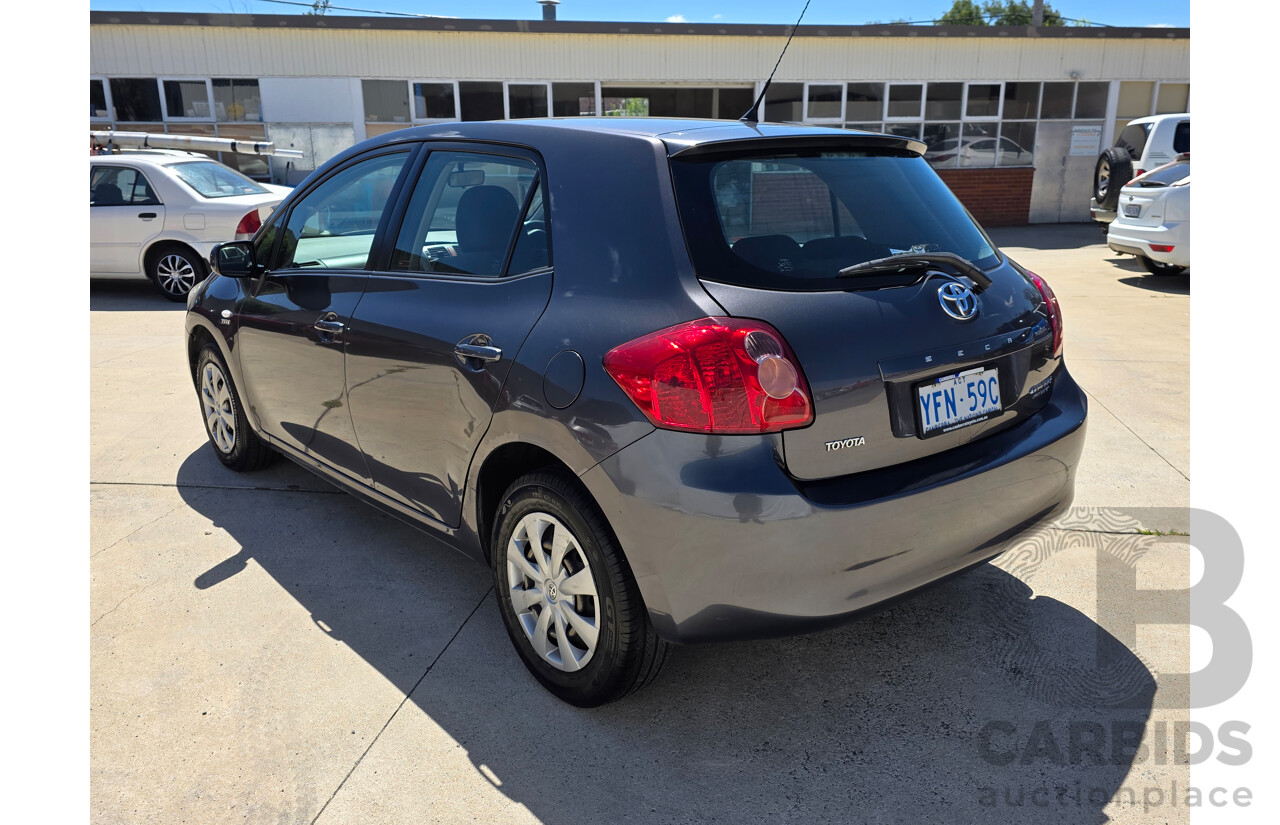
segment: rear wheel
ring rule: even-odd
[[[207,435],[216,455],[225,466],[240,472],[257,470],[273,462],[279,456],[249,428],[238,394],[230,378],[230,374],[215,344],[209,343],[201,350],[197,363],[196,384]]]
[[[177,302],[185,302],[192,287],[207,276],[207,271],[202,260],[189,248],[179,244],[170,243],[159,246],[147,256],[147,275],[165,298]]]
[[[1182,274],[1188,267],[1157,261],[1145,256],[1140,256],[1144,267],[1153,275],[1164,276]]]
[[[1114,210],[1118,204],[1121,188],[1131,180],[1133,175],[1133,163],[1127,150],[1119,147],[1111,147],[1101,153],[1095,166],[1094,185],[1094,196],[1100,207],[1109,210]]]
[[[618,699],[655,679],[671,647],[654,633],[634,579],[601,512],[572,478],[555,471],[542,471],[519,478],[505,493],[495,524],[491,556],[500,610],[511,642],[527,668],[552,694],[579,707],[594,707]]]

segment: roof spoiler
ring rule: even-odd
[[[139,132],[103,131],[89,131],[93,147],[117,148],[172,149],[202,151],[227,151],[241,154],[274,156],[285,158],[302,158],[304,153],[298,150],[277,149],[272,142],[238,140],[234,139],[186,135],[156,134]]]
[[[665,138],[672,158],[687,158],[695,156],[729,152],[771,151],[776,147],[784,145],[788,148],[843,150],[856,149],[872,149],[905,151],[917,155],[923,155],[927,148],[925,143],[920,140],[891,135],[839,130],[832,130],[830,135],[801,135],[781,133],[776,135],[765,135],[757,134],[747,137],[683,142],[679,137]]]

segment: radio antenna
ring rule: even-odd
[[[809,5],[810,0],[806,0],[805,5],[788,38],[774,68],[753,105],[739,120],[749,124],[756,124],[759,119],[759,108],[786,51]]]

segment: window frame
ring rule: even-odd
[[[886,82],[883,99],[883,115],[881,119],[885,124],[898,123],[915,123],[922,124],[924,120],[924,115],[927,98],[927,82],[921,81],[913,82]],[[915,115],[909,116],[889,116],[893,88],[901,86],[914,86],[920,89],[919,107]]]
[[[457,79],[445,79],[417,78],[408,81],[410,105],[410,113],[413,124],[428,124],[454,122],[461,120],[459,87]],[[416,96],[415,85],[426,85],[424,84],[441,85],[447,85],[452,88],[453,98],[453,114],[449,117],[418,117],[416,103]]]
[[[803,95],[802,122],[806,123],[827,124],[844,123],[847,103],[847,83],[834,81],[806,81],[804,85]],[[839,89],[839,116],[814,117],[810,115],[810,90],[814,87],[833,87]]]
[[[161,113],[164,122],[185,123],[215,123],[211,77],[160,76],[156,78],[161,102]],[[205,90],[205,102],[208,108],[209,113],[206,117],[196,116],[174,116],[169,114],[169,105],[165,87],[165,82],[188,83],[193,84],[202,83]]]
[[[1003,119],[1004,89],[1005,81],[965,81],[961,113],[961,123],[985,123],[998,122]],[[995,98],[996,102],[996,115],[969,115],[970,91],[973,86],[995,86],[997,90]]]

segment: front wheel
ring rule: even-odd
[[[655,635],[633,577],[600,510],[571,477],[550,470],[520,477],[506,492],[495,523],[491,556],[500,610],[511,642],[528,670],[554,695],[578,707],[592,707],[616,700],[655,679],[671,646]]]
[[[1158,261],[1141,255],[1141,260],[1144,267],[1153,275],[1164,276],[1177,275],[1186,271],[1187,267]]]
[[[201,351],[197,361],[196,385],[207,435],[217,457],[226,467],[239,472],[257,470],[273,462],[279,456],[249,428],[239,397],[222,356],[214,344],[208,343]]]

